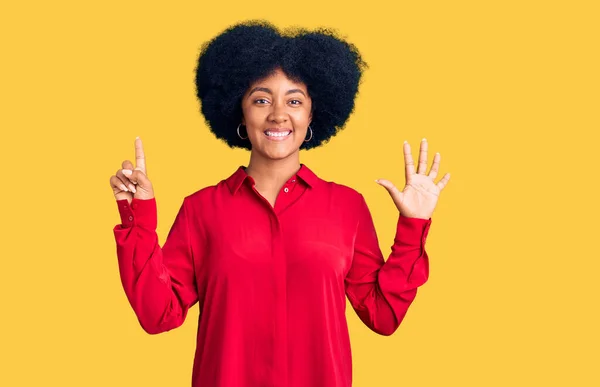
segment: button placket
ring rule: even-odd
[[[288,353],[287,330],[288,323],[287,306],[287,263],[283,239],[283,235],[279,216],[273,212],[271,219],[272,245],[272,257],[276,275],[274,279],[276,290],[276,296],[274,308],[274,317],[278,323],[275,325],[274,339],[276,344],[275,361],[276,367],[280,373],[279,378],[282,380],[287,380],[287,359]]]

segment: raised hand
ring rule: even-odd
[[[415,173],[414,164],[409,143],[405,141],[403,149],[404,151],[406,184],[403,190],[399,191],[389,180],[381,179],[375,181],[387,189],[400,213],[406,217],[426,219],[431,218],[441,192],[448,182],[450,178],[450,173],[446,173],[440,181],[436,184],[434,180],[437,176],[441,157],[439,153],[435,154],[430,172],[426,175],[427,163],[427,140],[423,139],[420,145],[419,163],[417,173]]]
[[[145,157],[141,139],[136,136],[135,143],[135,150],[136,166],[134,170],[133,165],[129,160],[122,161],[122,169],[117,170],[116,174],[110,177],[110,184],[116,200],[127,199],[129,204],[134,197],[142,200],[154,198],[154,194],[152,184],[147,176]]]

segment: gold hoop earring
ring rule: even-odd
[[[310,131],[310,136],[308,140],[304,140],[304,142],[308,142],[312,139],[313,135],[313,132],[311,127],[310,126],[309,124],[308,128]]]
[[[237,132],[238,136],[239,137],[243,140],[247,139],[249,137],[245,137],[245,138],[240,135],[239,129],[242,124],[240,123],[237,128]]]

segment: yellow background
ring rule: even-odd
[[[323,178],[352,186],[364,194],[375,219],[383,252],[388,255],[398,214],[385,189],[372,180],[385,177],[404,187],[402,141],[409,140],[415,154],[421,137],[429,139],[431,160],[435,151],[442,153],[441,172],[453,174],[435,210],[427,244],[432,271],[398,331],[391,337],[378,336],[363,325],[350,308],[348,314],[354,357],[354,386],[600,386],[599,372],[598,200],[599,60],[599,11],[593,1],[404,1],[332,2],[307,0],[296,2],[219,2],[71,1],[3,3],[0,15],[2,58],[0,62],[2,199],[0,203],[2,247],[0,291],[0,386],[190,386],[198,311],[196,305],[181,328],[156,336],[147,335],[138,324],[121,287],[112,228],[120,221],[108,179],[125,159],[133,159],[135,135],[144,140],[149,176],[154,184],[159,210],[158,234],[162,245],[184,196],[223,179],[249,160],[247,151],[229,149],[207,131],[194,94],[193,73],[199,46],[234,22],[261,17],[281,26],[334,27],[356,44],[369,64],[354,113],[345,130],[325,147],[301,153],[301,160]]]

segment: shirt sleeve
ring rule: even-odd
[[[178,327],[184,322],[187,312],[198,300],[194,269],[194,261],[191,247],[185,198],[182,204],[162,248],[160,247],[156,231],[157,223],[157,207],[155,198],[144,200],[133,198],[130,205],[125,199],[117,201],[121,224],[115,226],[113,230],[116,242],[116,248],[121,281],[127,297],[143,329],[150,334],[161,333]]]
[[[384,261],[371,215],[362,194],[358,209],[359,217],[355,240],[353,261],[345,280],[346,294],[352,306],[361,320],[373,331],[386,336],[394,333],[402,321],[417,293],[417,288],[427,281],[429,274],[429,265],[428,256],[425,250],[425,242],[432,219],[409,218],[399,214],[396,233],[389,257]]]

